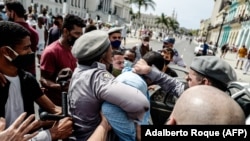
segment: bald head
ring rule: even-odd
[[[228,95],[224,92],[214,87],[206,85],[200,85],[189,88],[185,91],[184,92],[177,101],[176,103],[170,119],[175,121],[176,124],[201,124],[205,125],[210,124],[220,124],[224,125],[233,124],[245,124],[245,117],[243,112],[240,106]]]

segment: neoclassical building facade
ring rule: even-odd
[[[30,5],[34,8],[37,13],[40,13],[42,8],[46,7],[48,9],[48,13],[54,14],[52,15],[59,14],[64,15],[68,13],[77,15],[83,18],[91,18],[95,20],[99,17],[98,20],[101,20],[105,22],[115,22],[122,23],[126,22],[129,23],[130,19],[129,11],[130,7],[130,4],[125,0],[16,0],[21,2],[24,6],[27,9]]]
[[[221,47],[223,44],[228,43],[229,45],[233,45],[233,44],[239,47],[245,44],[247,48],[250,48],[250,1],[248,0],[230,0],[232,1],[224,0],[213,0],[215,1],[212,15],[211,16],[210,21],[206,23],[202,22],[200,28],[200,32],[206,30],[208,34],[208,40],[213,42],[214,44],[218,43],[218,47]],[[201,27],[206,27],[205,29]]]

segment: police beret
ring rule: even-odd
[[[110,34],[115,33],[120,32],[120,34],[123,28],[121,27],[112,27],[114,28],[110,28],[108,31],[108,35],[112,35]]]
[[[162,41],[165,43],[169,43],[174,44],[175,42],[175,38],[171,37],[167,38]]]
[[[108,38],[107,32],[99,30],[95,30],[84,34],[76,40],[76,41],[73,46],[72,51],[73,56],[77,58],[79,62],[80,61],[84,61],[93,59],[101,55],[106,51],[109,46],[110,48],[110,42]]]
[[[237,79],[236,73],[232,67],[226,62],[217,57],[213,56],[200,56],[194,58],[190,66],[191,69],[207,77],[217,81],[222,82],[222,84],[226,85],[230,82],[232,81],[236,81]]]

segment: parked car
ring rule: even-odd
[[[194,53],[196,56],[200,56],[204,53],[202,53],[204,46],[204,44],[202,43],[200,44],[196,47],[195,46]],[[216,55],[215,54],[213,51],[213,47],[211,46],[210,45],[207,51],[207,55],[212,56]]]
[[[151,123],[149,124],[156,125],[163,125],[169,117],[172,111],[174,106],[177,99],[174,95],[170,93],[166,93],[159,85],[156,85],[154,89],[150,89],[149,91],[150,99],[150,107]],[[182,82],[187,86],[187,83],[185,77],[188,73],[188,70],[182,67],[175,65],[170,65],[170,68],[174,70],[178,75],[179,76],[175,78]]]
[[[170,93],[166,93],[159,85],[155,85],[157,86],[153,89],[149,90],[150,100],[150,105],[151,125],[164,125],[169,117],[174,107],[175,103],[178,98],[174,96],[174,95]],[[226,93],[239,103],[239,104],[243,109],[245,113],[246,117],[246,122],[249,126],[250,122],[250,111],[248,110],[250,107],[250,84],[245,82],[235,81],[236,82],[231,82],[228,86]],[[185,84],[186,88],[188,87],[187,80],[183,77],[189,72],[185,69],[181,68],[177,66],[171,66],[171,69],[175,70],[179,75],[175,78],[177,79]]]

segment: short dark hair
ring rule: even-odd
[[[18,17],[23,18],[25,17],[26,11],[24,7],[21,2],[17,1],[7,1],[5,5],[9,11],[14,11]]]
[[[71,14],[69,14],[65,16],[63,24],[62,29],[66,28],[69,32],[70,31],[74,29],[74,25],[78,26],[79,27],[83,27],[81,28],[85,27],[85,25],[83,19],[82,19],[78,16]]]
[[[97,27],[94,25],[91,24],[89,25],[85,28],[85,33],[87,33],[94,30],[97,30]]]
[[[56,20],[58,19],[63,20],[63,16],[59,14],[55,14],[57,15],[53,15],[52,17],[55,21]]]
[[[21,40],[28,36],[30,36],[30,32],[22,26],[16,23],[7,21],[0,21],[0,47],[5,46],[11,46],[9,47],[13,48],[18,44],[22,41]]]
[[[124,53],[122,51],[118,50],[113,50],[112,53],[112,57],[116,55],[122,55],[123,57]]]
[[[143,59],[146,61],[149,66],[152,66],[153,65],[160,70],[162,70],[164,65],[164,60],[163,56],[159,53],[155,51],[150,51],[146,53],[142,58]]]
[[[167,50],[165,51],[170,52],[171,58],[172,59],[174,55],[175,54],[173,49],[171,48],[164,48],[164,50]]]
[[[126,51],[128,51],[134,54],[134,55],[136,59],[136,54],[135,50],[131,49],[125,49],[124,51],[124,55]]]

